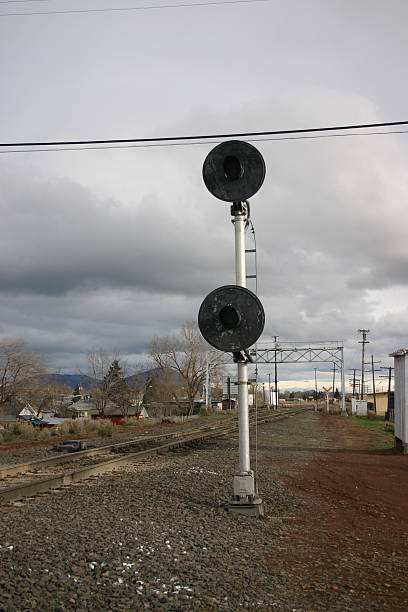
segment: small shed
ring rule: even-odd
[[[387,412],[389,399],[391,400],[390,403],[392,403],[393,397],[389,398],[388,391],[376,391],[376,414],[380,416],[385,416]],[[373,393],[364,394],[368,404],[368,409],[374,410],[374,397]],[[393,396],[393,392],[389,395]]]
[[[235,409],[237,405],[237,400],[234,398],[224,398],[222,401],[222,409],[224,410]]]
[[[17,418],[19,420],[29,421],[34,418],[38,417],[38,411],[34,408],[28,403],[27,403],[22,410],[18,413]]]

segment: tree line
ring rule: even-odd
[[[124,358],[117,354],[110,353],[101,348],[89,352],[87,372],[91,380],[89,392],[91,400],[100,415],[104,416],[108,402],[114,402],[120,409],[122,414],[126,416],[131,405],[139,398],[145,403],[165,404],[170,402],[177,404],[187,414],[192,414],[195,403],[210,371],[212,381],[220,380],[223,370],[221,354],[211,348],[203,339],[195,322],[185,322],[177,335],[155,336],[150,343],[145,363],[131,372]],[[74,395],[73,399],[78,399],[80,389],[74,391],[66,385],[56,384],[49,375],[49,363],[43,354],[31,350],[24,340],[4,339],[0,341],[0,412],[13,412],[27,402],[37,407],[55,403],[60,397]]]

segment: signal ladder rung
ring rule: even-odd
[[[257,249],[245,249],[245,252],[248,253],[254,252],[255,254],[256,250]]]
[[[256,275],[246,275],[247,280],[248,279],[252,278],[256,278]]]

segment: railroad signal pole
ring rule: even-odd
[[[248,388],[248,367],[247,362],[238,362],[238,397],[239,419],[239,449],[240,471],[243,474],[251,474],[250,467],[249,436]],[[242,203],[234,203],[231,209],[233,216],[233,221],[235,232],[235,263],[236,285],[246,287],[245,237],[246,206]]]
[[[367,339],[367,334],[371,331],[368,329],[359,329],[358,332],[362,334],[362,341],[359,341],[360,344],[362,344],[362,360],[361,377],[360,394],[360,398],[362,401],[364,394],[364,370],[365,364],[364,360],[365,356],[365,345],[369,343]]]
[[[275,384],[275,409],[278,410],[278,398],[279,400],[278,393],[278,384],[277,363],[277,340],[278,336],[275,335],[274,338],[275,347],[274,356],[275,357],[274,364]]]
[[[318,409],[318,404],[317,379],[317,368],[314,368],[315,380],[315,410],[317,413]]]
[[[214,290],[204,300],[200,307],[198,318],[200,331],[205,339],[213,346],[219,350],[232,353],[238,369],[238,427],[239,449],[239,472],[234,476],[232,499],[228,506],[228,510],[240,513],[259,516],[263,514],[263,504],[258,495],[258,488],[256,476],[250,468],[248,392],[248,363],[253,361],[248,349],[260,338],[265,322],[265,312],[257,296],[246,288],[245,231],[249,221],[249,199],[262,187],[266,170],[263,158],[259,151],[247,142],[235,140],[220,143],[207,156],[203,165],[203,180],[209,191],[217,198],[232,205],[230,210],[235,233],[235,285],[227,285]]]

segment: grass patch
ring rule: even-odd
[[[389,422],[381,418],[369,418],[352,415],[347,418],[347,422],[356,425],[372,432],[372,445],[378,449],[390,449],[394,447],[394,424]]]

